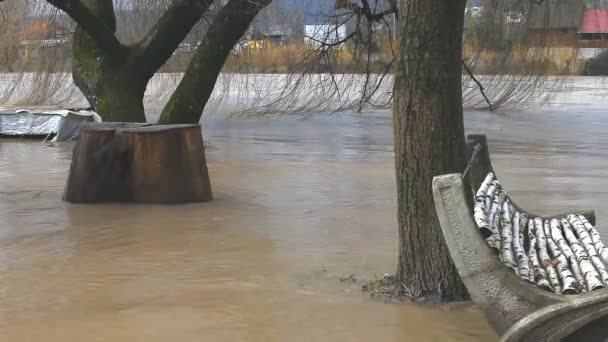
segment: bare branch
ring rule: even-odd
[[[49,3],[68,14],[95,42],[104,53],[110,57],[117,58],[123,58],[127,53],[127,47],[121,44],[115,35],[114,30],[109,27],[105,22],[91,12],[89,8],[83,4],[80,0],[48,0]]]
[[[488,104],[490,112],[491,111],[493,111],[493,106],[489,99],[486,95],[484,86],[478,81],[464,60],[462,60],[462,65],[463,67],[470,77],[477,85],[483,97]]]
[[[146,36],[138,45],[142,48],[137,65],[138,68],[146,73],[151,77],[157,69],[167,61],[175,50],[193,28],[200,20],[208,9],[213,4],[213,0],[175,0],[159,19]]]
[[[326,41],[328,40],[320,40],[311,36],[306,35],[305,37],[310,40],[314,42],[319,44],[321,49],[324,50],[334,47],[339,46],[344,44],[353,38],[357,33],[358,32],[353,32],[344,38],[337,41],[331,42]]]
[[[355,2],[351,2],[350,0],[336,0],[335,5],[335,9],[344,9],[349,11],[359,16],[363,16],[370,22],[376,21],[377,22],[381,21],[385,16],[398,13],[396,2],[396,0],[389,1],[389,8],[385,10],[377,12],[375,7],[372,9],[370,5],[368,0],[361,0],[361,5]]]
[[[200,118],[215,85],[226,59],[235,45],[242,36],[258,13],[269,4],[272,0],[230,0],[217,15],[199,45],[195,54],[190,62],[186,71],[177,88],[164,108],[159,120],[161,124],[170,122],[191,123],[199,122]]]

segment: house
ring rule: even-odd
[[[19,59],[28,60],[40,60],[45,58],[62,59],[69,58],[71,55],[70,50],[71,46],[69,41],[56,39],[45,39],[43,40],[23,40],[18,43],[17,51]]]
[[[16,33],[17,40],[36,40],[57,39],[68,40],[71,34],[71,30],[68,25],[59,20],[41,18],[29,20],[25,19],[23,28]]]
[[[255,33],[245,36],[242,46],[251,50],[256,50],[263,49],[268,46],[265,44],[266,40],[266,35],[262,33]]]
[[[565,46],[570,47],[576,45],[578,31],[581,20],[585,11],[585,2],[581,0],[544,0],[542,3],[530,2],[530,6],[527,21],[527,36],[530,43],[535,46]]]
[[[585,10],[578,31],[579,47],[586,48],[603,48],[608,47],[608,9],[597,8],[595,9],[589,9]]]
[[[288,36],[283,34],[277,33],[279,34],[270,34],[266,35],[265,39],[268,46],[283,47],[287,45],[289,40]]]
[[[287,45],[288,41],[288,37],[280,32],[273,34],[267,34],[256,32],[258,33],[254,33],[246,35],[237,46],[237,50],[241,50],[245,49],[252,50],[259,50],[268,48],[273,47],[283,47]]]
[[[341,48],[347,36],[346,31],[346,25],[341,25],[329,23],[319,24],[316,23],[306,24],[304,30],[304,41],[306,45],[316,48],[319,48],[323,46],[328,47],[334,47]]]
[[[50,57],[60,59],[69,58],[71,54],[70,52],[71,46],[70,41],[71,31],[69,26],[59,21],[42,19],[36,19],[26,22],[23,28],[16,33],[17,51],[18,57],[23,60],[39,60]]]

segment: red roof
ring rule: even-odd
[[[579,27],[579,33],[608,33],[608,9],[587,9],[584,13],[582,21]]]

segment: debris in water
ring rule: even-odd
[[[357,280],[354,274],[351,274],[351,275],[344,277],[340,277],[339,280],[341,282],[357,282]]]

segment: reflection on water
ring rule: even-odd
[[[60,201],[71,153],[72,144],[47,145],[28,140],[0,140],[0,336],[2,341],[437,341],[492,341],[497,340],[477,308],[430,309],[409,305],[388,305],[374,301],[358,290],[360,284],[338,282],[338,278],[353,273],[359,280],[394,270],[397,251],[391,121],[387,112],[363,117],[349,116],[304,120],[225,120],[210,118],[205,122],[208,158],[216,199],[213,203],[179,206],[107,205],[69,205]],[[471,132],[489,132],[497,169],[505,186],[522,204],[536,211],[555,212],[568,207],[596,207],[601,225],[607,213],[608,185],[604,178],[608,121],[602,108],[576,105],[545,108],[528,113],[493,114],[467,113],[467,129]]]

